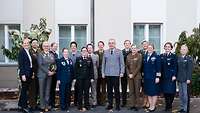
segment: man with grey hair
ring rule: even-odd
[[[109,49],[105,50],[103,57],[102,66],[102,77],[105,78],[106,76],[107,84],[107,88],[108,96],[107,94],[108,101],[108,105],[106,109],[108,110],[112,110],[113,106],[113,88],[114,90],[115,97],[116,103],[116,110],[119,111],[120,109],[120,97],[119,84],[119,80],[121,76],[122,78],[125,70],[124,67],[124,60],[123,55],[121,50],[116,48],[116,43],[115,39],[109,39],[108,46],[109,44]]]

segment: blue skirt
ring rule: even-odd
[[[144,79],[144,93],[148,96],[156,96],[160,94],[160,83],[155,84],[157,83],[155,83],[155,79]]]

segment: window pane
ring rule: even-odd
[[[78,50],[79,50],[84,46],[86,45],[86,38],[87,40],[86,33],[86,26],[75,26],[75,41],[77,42],[78,46]]]
[[[138,46],[140,46],[142,41],[145,39],[145,34],[144,36],[145,32],[144,34],[145,30],[145,26],[144,25],[140,25],[136,24],[134,26],[134,30],[133,43]]]
[[[160,25],[149,25],[149,42],[153,43],[155,47],[156,52],[160,53]]]
[[[69,48],[69,47],[71,40],[71,26],[59,26],[59,56],[63,55],[61,54],[62,52],[62,48],[65,48],[63,47],[68,48]]]
[[[4,44],[5,40],[5,36],[4,25],[0,25],[0,45],[4,45],[5,46]],[[5,56],[3,54],[2,48],[0,51],[0,62],[5,62]]]

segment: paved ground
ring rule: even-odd
[[[17,108],[17,100],[0,100],[0,113],[20,113],[16,110]],[[200,98],[192,98],[191,101],[191,108],[190,106],[191,110],[190,113],[200,113]],[[128,110],[128,107],[124,107],[126,108],[121,108],[121,111],[115,111],[115,110],[111,113],[145,113],[144,109],[141,108],[140,110],[136,112],[134,111]],[[104,106],[100,106],[96,107],[96,108],[89,111],[83,113],[108,113],[108,111],[104,109],[106,108]],[[168,113],[163,111],[164,108],[163,99],[160,99],[159,104],[157,106],[157,111],[156,109],[155,113]],[[179,102],[178,100],[180,99],[175,99],[173,106],[173,112],[176,113],[179,108]],[[82,113],[80,112],[74,107],[71,107],[73,108],[70,108],[70,113]],[[50,111],[47,113],[65,113],[67,112],[63,112],[59,110],[55,110],[57,111]],[[39,111],[35,111],[37,112],[33,112],[35,113],[39,113]]]

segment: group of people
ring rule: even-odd
[[[18,104],[23,112],[29,113],[38,108],[43,112],[49,111],[51,109],[56,107],[55,104],[56,86],[59,85],[60,110],[69,112],[69,109],[72,103],[77,107],[79,111],[85,111],[100,105],[106,105],[107,110],[113,110],[113,96],[115,99],[115,108],[118,112],[121,107],[129,106],[129,109],[137,111],[141,107],[145,108],[145,112],[152,112],[156,110],[156,103],[159,95],[163,93],[165,101],[165,111],[172,111],[172,105],[176,92],[176,85],[178,82],[179,95],[181,103],[179,112],[184,113],[188,112],[189,97],[188,90],[188,86],[191,82],[191,78],[193,65],[192,57],[188,55],[188,49],[187,45],[182,45],[180,51],[180,55],[172,54],[173,45],[169,42],[165,43],[164,48],[165,52],[159,55],[156,52],[153,44],[147,41],[143,41],[141,44],[143,48],[139,49],[136,45],[132,44],[130,40],[124,40],[124,50],[117,49],[115,39],[108,39],[108,49],[104,51],[104,41],[98,41],[98,50],[94,52],[94,48],[93,44],[88,44],[84,47],[82,47],[80,53],[77,49],[77,42],[70,42],[70,49],[63,48],[61,57],[59,58],[57,52],[57,43],[42,42],[40,49],[39,47],[38,40],[25,38],[23,41],[22,47],[19,53],[18,63],[19,65],[19,74],[21,82],[21,91]],[[140,94],[143,94],[143,106],[140,106]],[[128,93],[130,99],[130,104],[127,103]],[[126,92],[129,88],[129,93]]]

